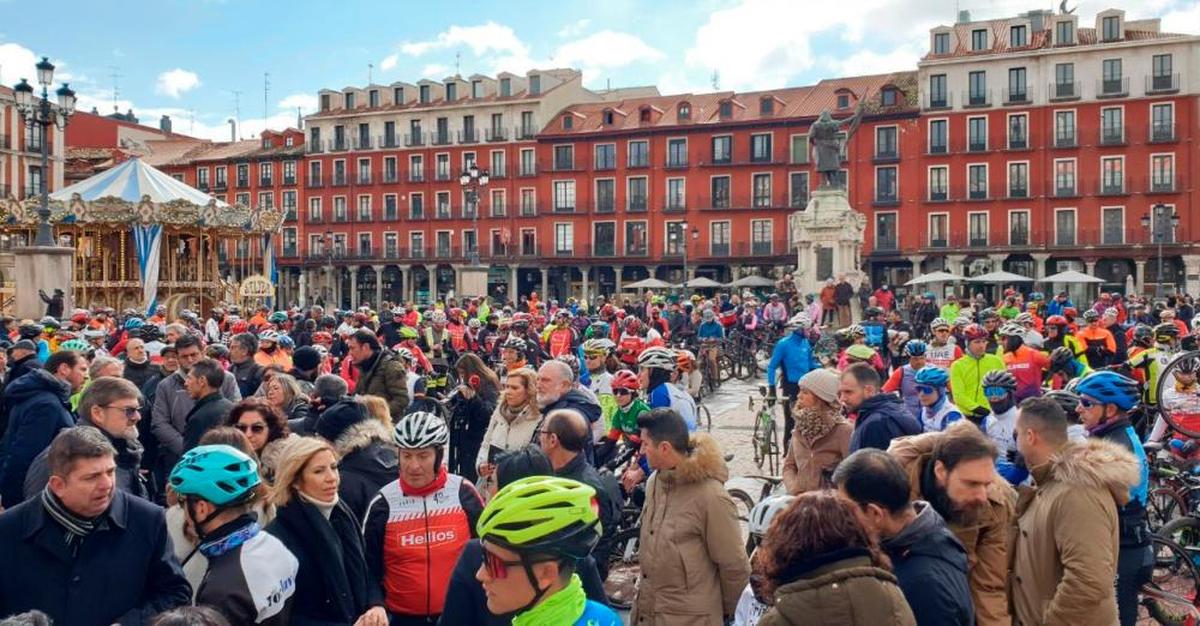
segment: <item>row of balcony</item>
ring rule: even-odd
[[[927,149],[927,155],[941,155],[955,153],[980,153],[994,150],[1023,151],[1041,147],[1054,148],[1079,148],[1083,132],[1074,129],[1067,131],[1058,131],[1047,141],[1045,146],[1038,146],[1026,135],[1008,135],[1006,145],[996,147],[990,146],[987,138],[957,137],[948,142],[944,140],[930,143]],[[1147,125],[1145,136],[1133,137],[1132,128],[1123,125],[1103,126],[1096,129],[1096,146],[1118,146],[1125,145],[1132,141],[1141,140],[1148,144],[1169,143],[1178,141],[1174,124],[1160,122]],[[887,152],[882,155],[876,154],[876,162],[886,159],[898,159],[898,154]]]
[[[646,245],[617,246],[613,241],[594,243],[561,242],[544,245],[533,240],[518,244],[483,246],[478,250],[482,261],[501,262],[522,259],[568,258],[573,259],[611,259],[621,257],[645,258],[651,255]],[[469,246],[436,245],[425,247],[391,246],[386,245],[379,247],[338,247],[328,252],[319,248],[309,251],[304,259],[309,263],[315,265],[357,261],[380,261],[384,262],[434,260],[454,261],[468,259],[471,250]],[[702,250],[688,250],[689,260],[722,259],[748,257],[769,257],[791,254],[790,245],[786,240],[769,241],[713,243]],[[678,246],[669,246],[660,254],[663,260],[683,259],[683,249]],[[283,246],[280,258],[297,258],[300,252],[296,246]]]
[[[307,143],[308,153],[339,152],[354,150],[391,149],[406,147],[445,146],[457,144],[463,145],[514,140],[532,140],[535,136],[537,128],[519,126],[510,128],[501,127],[465,129],[455,131],[447,130],[427,132],[394,133],[379,135],[360,135],[352,137],[335,138],[315,143],[310,139]]]
[[[1030,185],[1010,185],[1002,195],[987,188],[972,188],[968,185],[952,185],[928,189],[928,202],[985,201],[1005,199],[1027,199],[1045,196],[1053,198],[1078,198],[1084,195],[1105,196],[1119,196],[1137,193],[1153,194],[1176,193],[1182,191],[1182,179],[1177,176],[1162,176],[1134,181],[1128,181],[1118,178],[1102,179],[1083,184],[1058,184],[1058,181],[1047,181],[1047,190],[1031,190]],[[876,204],[885,201],[895,201],[894,193],[876,193]]]
[[[1027,105],[1032,103],[1035,95],[1033,89],[1026,85],[1004,87],[999,90],[999,102],[994,99],[992,89],[982,89],[968,90],[960,92],[962,107],[969,108],[993,106],[997,104],[1006,105]],[[1144,95],[1149,96],[1176,93],[1180,88],[1180,74],[1169,74],[1156,76],[1146,76],[1144,80]],[[1130,77],[1099,79],[1095,80],[1095,98],[1111,98],[1126,97],[1130,95]],[[1048,101],[1055,102],[1078,100],[1082,98],[1082,81],[1059,81],[1047,85],[1046,93]],[[953,92],[926,92],[923,97],[924,108],[928,110],[945,109],[952,108],[955,104]]]
[[[211,192],[223,192],[230,189],[229,184],[227,180],[217,180],[211,183],[205,182],[198,182],[196,187],[202,191]],[[233,187],[235,189],[248,189],[250,186],[250,178],[236,178]],[[274,186],[276,179],[273,177],[260,177],[258,181],[258,187],[270,187]],[[293,186],[297,184],[298,179],[294,176],[282,176],[279,180],[283,186]]]
[[[26,133],[24,145],[14,140],[12,136],[8,134],[0,134],[0,149],[5,150],[11,150],[15,149],[30,152],[41,153],[43,146],[43,142],[40,136],[32,133]],[[53,143],[48,144],[48,153],[53,155]],[[14,145],[19,146],[14,149]]]
[[[1008,230],[972,231],[966,230],[944,234],[940,237],[931,237],[926,233],[921,233],[919,238],[906,238],[901,242],[891,233],[883,237],[877,234],[871,254],[884,255],[899,253],[938,251],[981,251],[991,249],[1007,251],[1069,249],[1142,245],[1155,245],[1159,243],[1151,233],[1139,228],[1128,232],[1119,227],[1106,229],[1066,229],[1053,233],[1033,232],[1026,228],[1013,228]],[[1167,231],[1162,238],[1163,245],[1170,246],[1176,244],[1173,233]]]

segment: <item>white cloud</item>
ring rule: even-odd
[[[289,95],[280,100],[278,104],[278,108],[293,110],[300,108],[304,113],[316,112],[318,105],[318,100],[316,95],[305,93],[298,93]]]
[[[36,84],[36,74],[35,65],[38,59],[32,51],[18,44],[12,43],[0,44],[0,84],[10,87],[18,82],[21,78],[25,78],[32,84]]]
[[[393,52],[380,61],[380,66],[381,70],[386,71],[393,69],[397,64],[399,59],[399,55]]]
[[[1177,8],[1163,15],[1162,20],[1162,29],[1166,32],[1187,33],[1192,34],[1196,33],[1198,25],[1200,25],[1200,2],[1196,2],[1189,6],[1185,5]]]
[[[439,81],[449,75],[450,69],[448,66],[442,64],[434,63],[423,67],[420,73],[420,79],[424,79],[426,78]]]
[[[416,42],[405,42],[400,45],[400,51],[411,56],[421,56],[432,51],[461,47],[469,47],[476,57],[491,53],[518,55],[528,55],[528,48],[517,36],[511,27],[490,21],[478,26],[462,26],[454,25],[431,40]]]
[[[604,30],[575,41],[560,46],[554,54],[553,61],[560,66],[602,68],[614,68],[645,61],[656,61],[666,58],[664,53],[650,46],[639,38],[631,34]]]
[[[177,99],[185,93],[200,86],[201,82],[197,74],[180,68],[176,68],[159,74],[155,91],[159,93]]]
[[[557,36],[561,38],[565,38],[576,37],[582,34],[590,24],[591,20],[587,18],[583,18],[568,24],[558,31]]]
[[[896,48],[881,52],[865,49],[843,58],[830,58],[824,59],[824,65],[830,69],[829,76],[843,76],[880,74],[914,69],[916,60],[924,53],[915,44],[902,44]]]

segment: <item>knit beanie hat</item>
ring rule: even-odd
[[[317,350],[311,346],[304,346],[296,350],[293,355],[293,364],[296,369],[303,372],[314,370],[319,366],[321,358]]]
[[[804,375],[798,383],[799,388],[808,391],[827,403],[833,405],[837,403],[837,397],[840,380],[837,373],[828,369],[815,369]]]

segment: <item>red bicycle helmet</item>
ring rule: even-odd
[[[1068,320],[1062,315],[1052,315],[1045,319],[1045,325],[1068,325]]]
[[[964,338],[967,342],[979,339],[986,339],[989,337],[989,333],[980,324],[970,324],[965,327],[962,332]]]
[[[632,333],[636,333],[640,328],[641,323],[639,319],[635,317],[627,317],[624,321],[624,327],[626,332]]]
[[[618,389],[624,389],[636,392],[640,389],[640,384],[637,375],[631,371],[626,369],[616,371],[611,382],[611,387],[614,391]]]

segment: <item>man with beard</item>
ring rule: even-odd
[[[552,360],[542,364],[537,373],[537,401],[543,415],[549,415],[552,411],[564,409],[573,410],[582,415],[589,422],[589,429],[601,419],[602,410],[598,402],[575,387],[574,375],[569,365],[561,361]],[[585,456],[590,463],[593,457],[593,439],[589,438],[584,448]]]
[[[995,474],[994,462],[998,453],[995,445],[972,424],[961,420],[949,426],[946,430],[895,440],[888,450],[904,469],[911,484],[911,499],[927,501],[945,520],[949,528],[963,545],[967,554],[970,591],[979,626],[1006,625],[1011,623],[1007,595],[1008,551],[1006,537],[1015,512],[1016,492]]]
[[[843,460],[833,474],[833,481],[842,497],[856,507],[864,527],[891,559],[895,576],[918,624],[974,626],[975,620],[968,580],[968,559],[963,546],[947,526],[942,517],[930,503],[911,499],[912,487],[908,476],[898,462],[887,453],[877,449],[861,449]]]
[[[149,493],[139,471],[144,448],[139,442],[138,424],[142,418],[140,410],[142,395],[133,383],[123,378],[104,376],[93,379],[81,396],[78,408],[79,426],[92,426],[99,429],[116,451],[115,488],[147,500]],[[43,491],[50,478],[49,447],[32,462],[25,479],[24,490],[26,499],[32,498]]]

